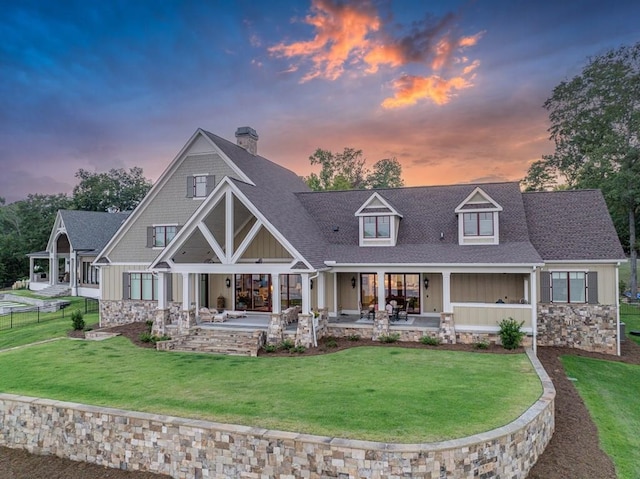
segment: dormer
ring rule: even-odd
[[[374,192],[355,213],[359,223],[359,246],[395,246],[396,244],[400,220],[402,216],[392,205],[377,192]]]
[[[496,202],[484,191],[480,187],[476,187],[458,206],[455,211],[458,217],[458,241],[460,245],[476,245],[499,244],[499,213],[504,209]]]

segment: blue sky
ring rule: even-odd
[[[12,203],[30,193],[71,193],[78,168],[94,171],[141,166],[146,176],[155,180],[198,126],[232,140],[238,126],[252,126],[259,133],[258,153],[305,176],[312,171],[307,158],[318,148],[340,151],[345,147],[361,148],[370,163],[394,156],[401,162],[406,185],[452,184],[458,182],[520,180],[530,163],[553,149],[548,139],[547,113],[541,106],[558,83],[579,73],[588,57],[640,41],[640,2],[632,1],[479,0],[475,1],[247,1],[23,1],[0,2],[0,196]]]

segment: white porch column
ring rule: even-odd
[[[302,303],[302,307],[301,314],[310,314],[310,310],[311,300],[310,296],[309,273],[302,273],[301,275],[302,289],[301,287]]]
[[[57,284],[57,269],[56,252],[56,248],[54,243],[54,249],[49,255],[49,285],[53,285]]]
[[[319,272],[317,279],[317,306],[319,310],[320,310],[326,307],[326,295],[325,276],[325,272]]]
[[[195,307],[196,311],[199,311],[200,309],[201,284],[202,278],[201,279],[202,274],[201,273],[197,273],[193,275],[194,279],[194,283],[195,301]]]
[[[333,310],[336,317],[339,317],[341,313],[341,310],[339,310],[338,298],[337,273],[333,272],[332,274],[331,272],[333,279]]]
[[[166,293],[166,273],[158,273],[158,282],[157,286],[158,290],[158,296],[157,309],[163,310],[167,308]]]
[[[384,311],[386,306],[385,274],[384,271],[377,271],[377,278],[378,300],[378,311]]]
[[[78,266],[78,255],[76,251],[71,250],[69,256],[70,265],[69,270],[69,274],[70,286],[72,290],[72,296],[78,296],[78,276],[77,272]]]
[[[443,282],[443,312],[452,313],[451,298],[451,293],[450,288],[451,290],[450,280],[451,272],[445,271],[442,272]]]
[[[183,311],[188,311],[190,307],[191,285],[191,273],[182,273],[183,285],[183,290],[182,307]]]
[[[34,264],[34,257],[30,256],[29,259],[29,274],[30,282],[31,282],[35,281]]]
[[[271,275],[272,295],[271,293],[272,309],[272,313],[277,314],[281,312],[280,289],[280,274],[275,273]]]
[[[536,270],[534,267],[533,270],[530,274],[531,300],[530,299],[531,309],[531,321],[533,333],[533,348],[534,354],[537,354],[537,291]]]

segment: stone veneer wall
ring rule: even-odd
[[[617,307],[613,305],[587,304],[548,304],[538,303],[538,310],[537,343],[541,346],[563,346],[590,351],[612,354],[617,354],[617,338],[618,334],[617,321]]]
[[[227,478],[234,477],[329,478],[352,479],[364,477],[378,479],[407,477],[429,479],[505,478],[524,479],[547,445],[554,431],[554,405],[555,391],[549,378],[535,356],[529,351],[529,356],[543,384],[543,393],[537,402],[515,421],[498,429],[461,439],[421,444],[392,444],[324,437],[126,411],[8,394],[0,394],[0,445],[26,450],[32,453],[54,455],[120,469],[152,471],[169,475],[174,478]]]
[[[100,300],[100,327],[106,327],[127,324],[133,322],[143,322],[157,319],[157,301],[141,300]],[[172,324],[176,323],[180,320],[182,312],[182,302],[168,302],[168,314],[166,318],[166,324]]]

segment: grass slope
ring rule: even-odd
[[[0,353],[0,391],[129,409],[316,434],[378,441],[413,442],[444,440],[489,430],[513,421],[540,396],[541,385],[526,355],[498,355],[415,349],[361,347],[326,355],[288,358],[256,358],[180,353],[164,353],[135,347],[123,337],[100,342],[61,341]]]
[[[573,356],[565,356],[561,359],[568,376],[576,378],[575,386],[587,406],[598,429],[602,449],[613,459],[619,479],[636,479],[640,477],[640,416],[638,407],[640,403],[640,366]]]

